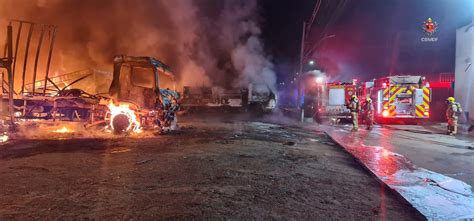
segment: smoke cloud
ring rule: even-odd
[[[171,66],[178,77],[180,86],[208,86],[212,85],[229,88],[246,86],[250,83],[265,83],[274,89],[276,81],[272,63],[265,53],[260,31],[257,0],[240,1],[230,0],[181,0],[177,1],[161,0],[139,0],[135,1],[121,0],[0,0],[1,31],[9,19],[18,19],[48,24],[53,24],[59,27],[53,60],[53,71],[56,75],[89,68],[111,71],[113,55],[123,54],[137,56],[152,56]],[[4,39],[0,37],[0,43],[4,45]]]

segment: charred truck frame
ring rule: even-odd
[[[68,83],[63,83],[68,75],[50,77],[50,66],[57,27],[23,21],[12,20],[7,29],[7,57],[0,60],[0,70],[2,74],[1,109],[3,121],[7,120],[9,125],[14,128],[18,120],[30,120],[77,121],[84,122],[86,127],[105,125],[118,134],[124,133],[137,132],[143,129],[163,129],[176,123],[176,113],[179,108],[178,102],[179,96],[175,89],[174,76],[169,67],[157,59],[147,57],[115,56],[114,61],[113,77],[108,94],[90,94],[80,88],[71,88],[77,83],[91,78],[91,74],[85,73],[75,79],[69,77]],[[38,72],[38,65],[41,61],[41,49],[47,46],[49,50],[46,58],[45,73]],[[37,49],[32,74],[28,57],[29,45],[36,45]],[[29,31],[25,41],[21,42],[21,34],[25,28]],[[15,46],[13,48],[13,35],[14,25],[17,31]],[[14,68],[18,65],[23,66],[22,71]],[[32,38],[34,32],[39,32],[38,37]],[[22,54],[25,59],[19,59],[18,54]],[[29,80],[27,76],[32,76],[31,82],[26,82]],[[20,78],[21,82],[15,82],[15,78]],[[42,73],[43,79],[37,80]],[[5,76],[5,69],[7,73],[7,80]],[[61,82],[65,85],[60,85],[57,81]]]

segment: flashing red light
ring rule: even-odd
[[[451,86],[451,82],[432,82],[426,87],[437,88],[451,88],[452,84]]]
[[[383,118],[384,117],[388,117],[389,115],[389,111],[388,110],[384,110],[382,113]]]
[[[384,82],[382,85],[383,88],[386,88],[387,87],[387,83]]]
[[[424,86],[429,88],[430,87],[430,83],[428,82],[425,84],[426,85]]]

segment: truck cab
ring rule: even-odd
[[[174,76],[170,69],[167,65],[160,61],[150,57],[115,56],[114,63],[113,79],[109,91],[109,95],[114,105],[109,105],[109,109],[123,105],[127,105],[138,116],[132,116],[137,118],[137,124],[144,128],[156,126],[163,127],[169,126],[176,118],[176,113],[179,108],[177,103],[180,95],[175,90],[175,83]],[[119,133],[128,128],[132,117],[122,113],[123,116],[119,118],[110,117],[110,123],[115,132]],[[124,119],[121,121],[113,122],[116,119]]]
[[[114,59],[114,64],[113,79],[109,90],[109,94],[114,101],[119,102],[126,102],[134,104],[140,109],[153,110],[158,107],[168,99],[167,93],[161,93],[168,89],[171,92],[175,91],[175,85],[174,76],[169,67],[160,61],[150,57],[142,57],[116,56]]]

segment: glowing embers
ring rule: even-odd
[[[69,128],[65,126],[64,126],[59,129],[53,130],[54,133],[63,134],[69,134],[74,132],[74,130]]]
[[[110,118],[109,125],[113,132],[119,134],[133,132],[137,133],[141,132],[141,124],[136,112],[132,108],[131,110],[130,104],[120,103],[117,105],[111,101],[108,106],[110,113]]]
[[[0,135],[0,143],[4,143],[8,141],[9,139],[9,138],[8,134],[4,133]]]

